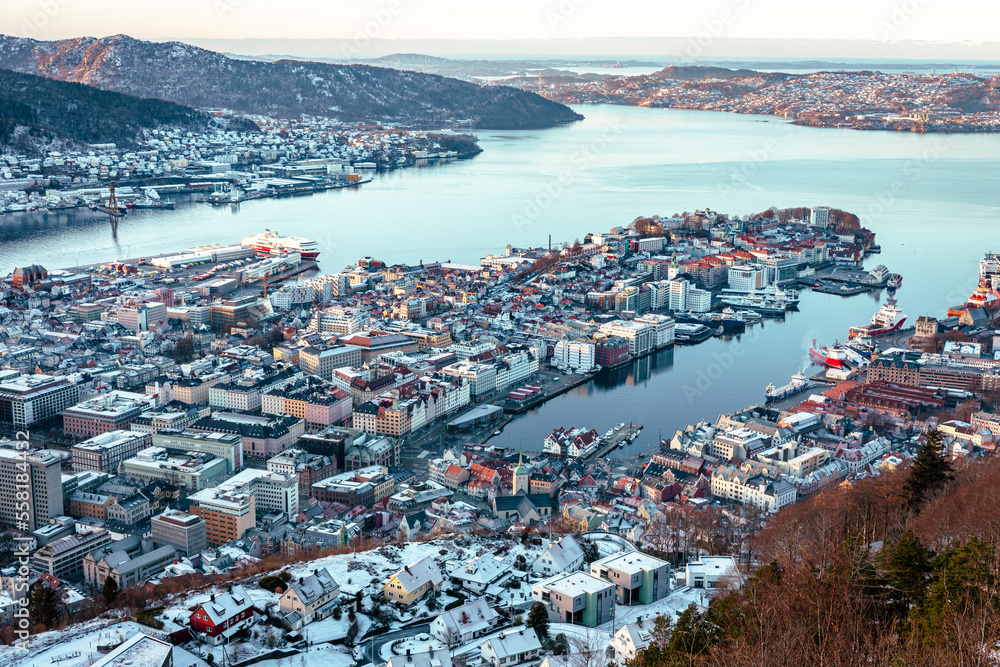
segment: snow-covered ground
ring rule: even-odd
[[[287,568],[294,578],[306,576],[319,567],[328,569],[341,586],[341,598],[346,601],[360,592],[366,612],[372,608],[371,595],[380,591],[387,578],[407,565],[430,556],[447,575],[446,562],[454,564],[485,554],[506,556],[512,561],[519,555],[524,555],[529,566],[549,545],[525,545],[515,540],[462,536],[402,545],[387,545],[364,553],[337,555],[297,564]],[[102,657],[95,649],[103,630],[106,639],[110,620],[104,618],[77,625],[64,631],[44,633],[32,638],[27,654],[8,646],[0,646],[0,667],[28,667],[32,666],[83,667]],[[682,588],[652,605],[616,606],[614,621],[594,629],[555,623],[549,627],[552,637],[562,632],[574,643],[610,640],[612,631],[626,623],[660,614],[675,617],[692,603],[706,607],[711,596],[708,591]],[[346,637],[350,624],[346,610],[340,620],[329,618],[304,627],[310,644],[310,652],[260,663],[265,667],[327,666],[354,665],[356,661],[349,649],[325,644]],[[208,590],[175,594],[159,603],[167,608],[160,614],[165,629],[157,632],[131,622],[111,626],[125,637],[140,631],[159,637],[188,626],[192,606],[213,594],[225,592],[226,584],[221,584]],[[273,643],[282,646],[281,632],[259,622],[250,629],[251,640],[228,646],[226,658],[230,661],[246,659],[267,652]],[[432,620],[442,608],[455,598],[443,592],[437,600],[439,609],[431,610],[424,599],[407,610],[389,609],[390,630],[408,623]],[[178,649],[175,665],[179,667],[207,667],[206,657],[212,653],[217,664],[223,664],[222,648],[189,642]],[[277,614],[279,595],[258,587],[259,575],[242,583],[259,610],[271,609],[272,616]],[[529,575],[519,589],[503,590],[499,603],[530,603],[532,579]],[[357,615],[360,638],[370,629],[372,622],[367,613]],[[455,649],[455,653],[477,654],[483,638]],[[599,545],[602,555],[613,543],[602,540]],[[76,654],[80,656],[55,663],[54,658]],[[411,649],[420,651],[418,639]],[[445,590],[454,587],[446,583]]]
[[[470,536],[451,536],[437,540],[385,546],[363,553],[337,555],[297,564],[287,568],[294,578],[308,576],[314,569],[327,568],[340,585],[341,599],[346,600],[361,592],[365,609],[371,609],[371,595],[378,592],[387,579],[405,566],[429,556],[440,566],[443,574],[447,574],[446,562],[465,560],[485,554],[510,556],[511,562],[517,555],[524,555],[529,565],[548,546],[546,541],[541,546],[523,545],[520,541]],[[11,646],[0,646],[0,667],[28,667],[32,666],[83,667],[100,658],[96,650],[100,631],[109,625],[109,618],[103,618],[76,625],[63,631],[44,633],[31,638],[27,654]],[[335,665],[356,663],[350,652],[333,652],[323,643],[345,637],[350,626],[346,610],[340,620],[330,618],[306,626],[311,647],[309,654],[258,663],[268,667],[301,665],[301,658],[307,658],[306,665]],[[130,622],[116,626],[126,637],[140,631],[159,637],[188,626],[192,606],[206,599],[212,594],[225,592],[227,583],[212,588],[175,594],[158,603],[166,609],[158,616],[164,623],[164,629],[158,632]],[[227,648],[227,659],[245,659],[270,650],[266,627],[259,622],[250,629],[251,640]],[[215,655],[216,664],[222,664],[222,647],[212,648],[190,641],[181,648],[183,660],[174,660],[177,667],[205,667],[205,659],[210,652]],[[407,623],[432,620],[440,611],[428,609],[426,599],[407,610],[390,609],[391,628],[396,629]],[[257,609],[270,609],[273,616],[278,612],[279,595],[260,588],[257,583],[263,575],[257,575],[242,583]],[[371,628],[371,621],[367,614],[358,614],[359,638]],[[530,583],[525,583],[520,590],[514,590],[515,602],[530,599]],[[440,608],[456,599],[443,592],[437,600]],[[70,655],[79,651],[80,657],[55,663],[52,658]]]

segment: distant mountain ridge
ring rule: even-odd
[[[231,129],[258,131],[256,124],[244,119],[214,119],[207,114],[179,104],[157,99],[145,99],[80,84],[53,80],[0,68],[0,148],[8,147],[19,152],[32,153],[47,148],[58,149],[71,148],[74,144],[115,143],[126,148],[140,144],[148,131],[167,127],[192,131],[201,131],[220,123]]]
[[[121,35],[97,39],[88,37],[47,42],[0,35],[0,67],[59,80],[88,84],[102,89],[162,99],[198,108],[224,108],[243,113],[295,117],[302,114],[334,117],[349,121],[377,121],[416,124],[439,124],[466,121],[470,126],[485,129],[523,129],[554,126],[583,118],[567,107],[527,91],[501,86],[482,86],[440,76],[361,65],[339,65],[287,60],[272,62],[238,59],[178,42],[152,43]]]

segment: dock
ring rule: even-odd
[[[616,431],[610,438],[606,439],[602,438],[602,444],[590,454],[579,459],[586,460],[592,458],[603,458],[619,447],[637,437],[644,425],[627,422],[623,428]]]

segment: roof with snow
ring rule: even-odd
[[[496,637],[488,639],[484,644],[490,644],[494,654],[498,659],[502,660],[508,657],[523,654],[528,652],[541,650],[541,645],[534,628],[525,628],[515,632],[503,632]]]
[[[430,581],[434,587],[441,585],[444,580],[440,570],[431,557],[429,556],[420,560],[405,567],[396,573],[395,577],[404,590],[411,592],[417,589],[424,584]]]
[[[483,598],[444,612],[439,616],[447,631],[457,636],[469,633],[475,634],[490,628],[499,616],[487,603]]]
[[[247,609],[252,608],[253,604],[245,589],[241,586],[234,586],[231,591],[218,594],[200,604],[200,608],[209,618],[213,625],[217,626],[225,621],[238,615]]]

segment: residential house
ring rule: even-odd
[[[428,593],[440,589],[444,581],[443,576],[431,557],[426,557],[421,560],[406,566],[391,577],[387,583],[382,587],[383,594],[387,601],[407,607]]]
[[[525,628],[515,631],[502,632],[497,636],[489,639],[481,644],[481,654],[483,662],[494,667],[509,666],[531,661],[540,656],[542,649],[541,644],[533,628]]]
[[[216,645],[230,639],[241,630],[250,627],[254,622],[253,602],[243,587],[238,585],[225,592],[212,594],[208,600],[198,604],[190,617],[190,624],[193,632],[203,636],[208,643]]]
[[[443,612],[430,624],[430,634],[447,646],[455,646],[467,643],[490,632],[499,619],[499,615],[490,607],[485,600],[480,599]]]
[[[532,568],[534,572],[548,576],[564,572],[573,572],[578,571],[584,566],[585,558],[583,550],[573,536],[567,535],[558,542],[550,544],[549,548],[534,561]]]
[[[339,592],[339,585],[327,569],[316,569],[312,574],[300,579],[297,583],[292,584],[279,600],[279,607],[285,614],[284,621],[292,630],[296,630],[309,623],[327,618],[334,609]]]

